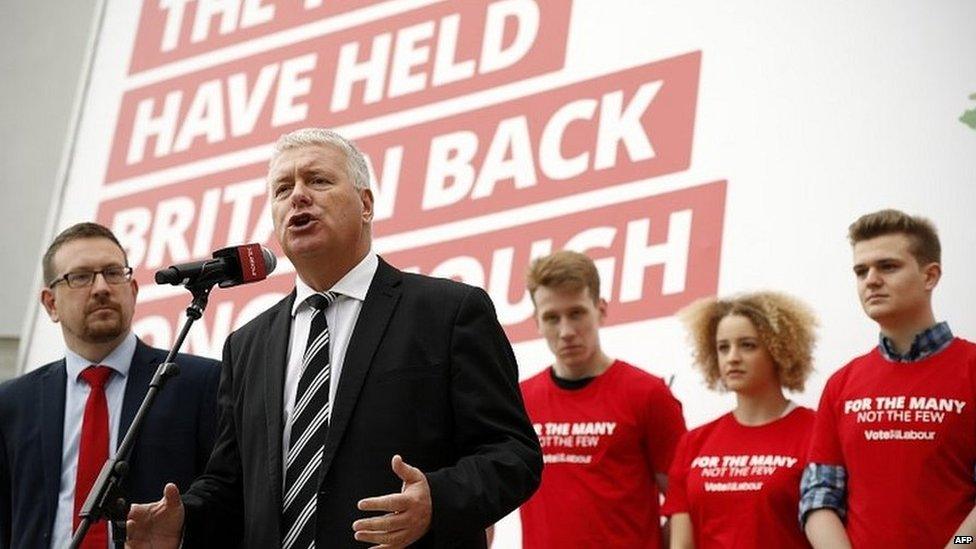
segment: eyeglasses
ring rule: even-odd
[[[68,273],[50,283],[47,287],[52,288],[60,282],[66,282],[69,288],[81,288],[89,286],[93,284],[96,276],[101,273],[107,284],[122,284],[132,279],[133,269],[130,267],[116,266],[112,266],[98,271],[80,271]]]

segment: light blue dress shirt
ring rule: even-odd
[[[80,439],[84,411],[90,389],[87,383],[79,377],[80,373],[94,364],[67,348],[65,357],[67,375],[66,380],[64,424],[59,496],[52,538],[52,548],[69,547],[73,532],[74,497]],[[119,441],[119,425],[127,377],[136,346],[136,337],[132,332],[106,357],[98,365],[109,366],[113,371],[105,386],[109,420],[110,449],[109,458],[113,455]],[[107,548],[111,546],[111,533]]]

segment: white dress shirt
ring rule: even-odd
[[[109,422],[109,457],[113,456],[119,440],[119,425],[127,377],[136,347],[136,337],[131,331],[116,348],[97,365],[68,349],[65,356],[66,380],[62,457],[59,494],[51,547],[56,548],[69,547],[73,532],[74,500],[80,441],[84,411],[90,389],[89,385],[79,377],[82,371],[92,365],[106,366],[114,370],[105,385]],[[111,547],[111,532],[107,547]]]
[[[325,312],[330,334],[329,355],[331,371],[330,376],[329,401],[333,410],[338,385],[347,348],[364,300],[378,266],[378,257],[370,250],[364,258],[329,290],[340,295]],[[298,384],[302,370],[302,359],[307,342],[314,309],[305,300],[316,292],[305,283],[300,277],[296,276],[296,295],[292,310],[292,319],[283,398],[283,420],[282,472],[285,479],[291,427],[291,415],[294,408]]]

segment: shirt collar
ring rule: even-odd
[[[328,290],[363,302],[378,266],[378,257],[371,249],[362,260]],[[305,283],[300,276],[296,276],[296,294],[291,313],[293,318],[305,303],[308,297],[317,292]]]
[[[953,335],[946,321],[942,321],[928,328],[916,335],[908,352],[902,355],[896,352],[892,341],[881,333],[879,337],[879,350],[886,359],[893,362],[916,362],[933,355],[947,347],[953,341]]]
[[[130,331],[120,344],[114,349],[101,361],[96,364],[89,360],[79,355],[70,349],[66,349],[65,360],[68,380],[77,380],[82,371],[92,365],[99,365],[108,366],[124,378],[127,376],[136,349],[137,341],[135,334]]]

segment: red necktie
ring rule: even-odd
[[[112,372],[111,368],[104,366],[92,366],[82,371],[80,375],[89,385],[90,390],[85,407],[80,442],[74,500],[73,532],[80,523],[79,513],[103,465],[108,458],[109,446],[109,418],[104,386]],[[107,521],[99,521],[91,526],[81,546],[84,549],[106,549],[108,542]]]

